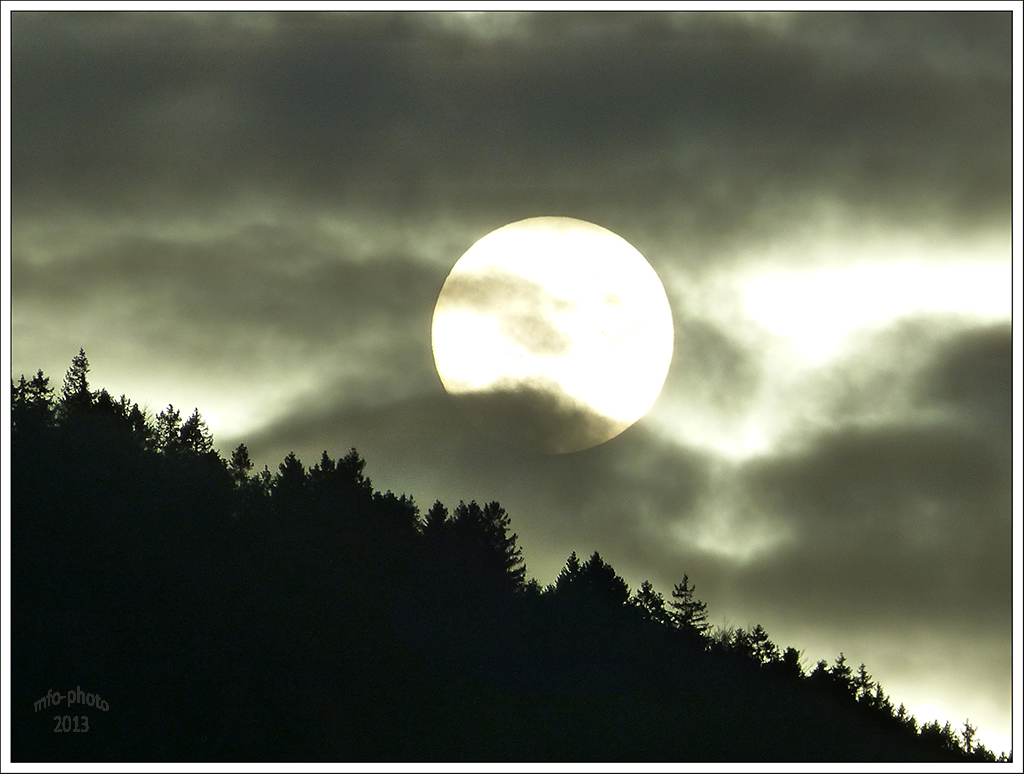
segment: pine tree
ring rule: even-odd
[[[49,378],[45,376],[40,369],[30,382],[22,375],[16,384],[12,382],[12,421],[14,428],[18,429],[20,423],[26,422],[38,426],[45,426],[50,424],[54,413],[55,397],[52,389],[49,385]]]
[[[55,400],[53,390],[49,384],[49,377],[44,376],[44,372],[40,369],[28,384],[27,395],[29,403],[46,409],[52,411]]]
[[[750,651],[752,658],[760,664],[770,664],[776,662],[781,658],[777,647],[770,639],[766,631],[761,624],[757,624],[752,631],[748,635]]]
[[[964,742],[964,748],[968,753],[972,753],[975,748],[974,741],[976,737],[977,729],[970,723],[969,719],[967,719],[961,732]]]
[[[823,659],[819,659],[816,663],[814,668],[808,676],[809,682],[822,690],[829,689],[834,685],[830,675],[827,661]]]
[[[518,545],[518,534],[511,531],[511,519],[505,510],[501,507],[497,501],[491,501],[484,508],[484,523],[496,549],[502,557],[505,571],[517,590],[520,590],[525,582],[526,567],[521,548]]]
[[[751,632],[747,631],[741,627],[737,627],[732,633],[731,637],[726,644],[728,650],[753,661],[759,661],[756,654],[754,643]]]
[[[355,448],[351,448],[348,454],[339,460],[336,467],[336,473],[352,491],[368,496],[372,493],[372,483],[364,474],[366,462],[358,453]]]
[[[572,585],[578,580],[581,572],[581,564],[574,550],[570,555],[555,581],[555,591],[559,593],[567,593]]]
[[[891,717],[893,714],[893,707],[890,699],[883,690],[880,684],[876,683],[874,687],[874,691],[869,702],[870,706],[881,711],[887,716]]]
[[[288,453],[285,458],[279,465],[279,471],[274,478],[274,495],[279,498],[292,498],[302,491],[306,481],[306,476],[304,467],[293,451]]]
[[[213,440],[205,422],[201,417],[197,407],[191,416],[182,425],[179,431],[179,447],[184,451],[199,455],[205,455],[213,450]]]
[[[137,403],[133,403],[127,415],[127,424],[133,437],[141,449],[150,449],[154,441],[155,433],[155,429],[150,423],[144,411],[140,409]]]
[[[867,673],[865,664],[861,663],[857,673],[852,676],[851,683],[855,698],[859,701],[869,703],[873,695],[872,692],[874,685],[870,675]]]
[[[488,568],[494,573],[491,577],[499,583],[510,582],[512,589],[520,591],[525,581],[526,569],[521,550],[517,545],[518,537],[516,533],[508,534],[511,520],[503,508],[495,501],[488,503],[482,508],[473,500],[468,504],[461,502],[454,510],[452,524],[458,539],[468,554],[477,557],[483,564],[482,570],[488,573]]]
[[[670,604],[672,620],[678,628],[704,635],[709,627],[706,604],[694,597],[695,587],[689,584],[688,577],[685,573],[682,581],[674,586],[672,594],[673,600]]]
[[[962,750],[957,733],[953,731],[951,724],[947,720],[944,725],[940,726],[938,720],[921,725],[920,735],[922,738],[927,739],[930,743],[947,750],[952,751]]]
[[[181,439],[180,437],[181,417],[180,411],[174,408],[172,404],[168,404],[167,408],[159,413],[156,417],[156,424],[155,431],[157,448],[161,451],[167,453],[179,452]]]
[[[27,398],[28,388],[25,376],[22,374],[17,382],[12,381],[12,405],[23,404],[28,403]]]
[[[780,662],[780,666],[783,672],[793,677],[803,677],[803,671],[800,662],[800,652],[792,646],[786,648],[782,655]]]
[[[248,481],[250,472],[254,466],[249,456],[248,450],[245,444],[241,443],[232,453],[229,468],[232,478],[236,484],[240,485]]]
[[[424,533],[436,534],[441,530],[448,521],[449,513],[447,508],[437,499],[428,511],[423,522],[423,529]]]
[[[626,604],[629,598],[629,589],[624,579],[617,575],[612,566],[604,561],[596,550],[589,559],[581,566],[580,571],[579,581],[588,593],[588,598],[602,606],[616,608]]]
[[[631,602],[641,613],[644,619],[652,622],[666,625],[670,624],[670,615],[665,605],[665,600],[661,593],[657,592],[649,580],[644,580],[639,589],[635,592]]]
[[[851,669],[847,663],[843,652],[840,652],[829,672],[834,684],[843,691],[841,692],[854,696],[854,690]]]
[[[910,731],[914,733],[918,733],[918,724],[917,720],[906,708],[905,704],[901,702],[894,714],[894,718]]]
[[[89,389],[88,374],[90,367],[84,349],[80,349],[79,354],[74,357],[64,379],[60,399],[60,407],[62,415],[65,419],[88,409],[93,404],[93,396]]]
[[[270,495],[273,487],[273,475],[266,464],[263,469],[253,478],[258,484],[259,490],[265,495]]]
[[[310,481],[316,484],[329,480],[337,470],[336,462],[328,455],[327,450],[323,450],[320,461],[310,469],[309,473]]]

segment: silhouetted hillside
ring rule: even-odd
[[[573,553],[553,585],[530,579],[508,515],[497,503],[433,504],[425,513],[410,497],[375,491],[355,450],[336,460],[326,453],[309,469],[292,454],[274,471],[255,472],[243,444],[226,460],[218,455],[198,410],[185,420],[173,406],[150,418],[129,400],[90,390],[84,352],[75,358],[58,394],[42,373],[13,385],[12,423],[12,752],[14,760],[685,761],[931,761],[996,760],[966,729],[919,723],[886,695],[863,667],[854,671],[842,656],[805,674],[797,650],[778,648],[761,627],[726,632],[708,626],[706,608],[685,575],[667,600],[647,582],[634,593],[597,552],[583,561]]]

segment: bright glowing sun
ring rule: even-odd
[[[540,217],[511,223],[481,238],[455,264],[440,293],[433,316],[432,338],[435,363],[443,385],[484,429],[541,451],[564,453],[590,448],[619,434],[646,413],[661,391],[673,353],[672,313],[663,287],[653,268],[635,248],[614,233],[585,221],[562,217]]]

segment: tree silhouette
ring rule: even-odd
[[[865,664],[861,663],[858,670],[851,678],[851,685],[855,698],[861,702],[868,703],[872,701],[874,697],[873,691],[874,685],[871,676],[867,672]]]
[[[855,689],[853,682],[851,669],[847,663],[843,652],[840,652],[828,673],[833,683],[842,692],[847,695],[854,696]]]
[[[751,657],[758,663],[764,665],[771,664],[780,660],[781,656],[777,647],[770,639],[766,631],[761,624],[757,624],[749,634],[748,639]]]
[[[703,635],[709,628],[706,604],[695,597],[695,587],[689,584],[688,576],[684,574],[682,581],[676,584],[673,589],[670,605],[672,609],[672,618],[678,627]]]
[[[232,453],[231,459],[229,465],[232,478],[236,485],[241,486],[248,482],[251,470],[253,469],[254,465],[250,458],[248,449],[244,443],[241,443]]]
[[[439,533],[449,518],[449,513],[447,507],[438,500],[431,506],[426,515],[423,524],[424,533],[431,534]]]
[[[204,455],[210,453],[213,448],[213,440],[205,422],[201,417],[197,407],[191,416],[182,425],[179,432],[179,442],[182,449],[189,453],[197,455]]]
[[[805,678],[796,648],[778,649],[760,624],[751,629],[709,629],[707,609],[684,574],[669,602],[646,580],[635,593],[596,550],[585,563],[573,551],[551,586],[530,578],[509,514],[497,503],[460,502],[452,511],[437,500],[422,518],[412,496],[376,491],[355,448],[335,462],[326,451],[308,471],[292,452],[272,471],[266,466],[257,474],[245,443],[221,460],[197,408],[186,421],[172,405],[151,419],[127,398],[89,389],[85,351],[79,350],[57,399],[44,373],[12,382],[11,527],[11,739],[15,760],[425,760],[964,761],[1010,760],[980,745],[969,719],[959,733],[937,721],[923,724],[889,699],[863,666],[853,674],[842,651],[832,667],[822,659]],[[111,715],[91,710],[96,733],[60,740],[31,708],[45,688],[80,685],[110,698]]]
[[[964,724],[961,734],[964,740],[964,748],[966,752],[971,753],[974,751],[975,747],[974,741],[976,736],[977,730],[970,722],[968,718],[964,723]]]
[[[731,631],[728,635],[722,638],[721,644],[724,650],[736,654],[756,663],[760,663],[757,653],[752,633],[741,627],[737,627]]]
[[[891,719],[894,709],[890,699],[885,693],[880,684],[876,683],[874,686],[874,690],[867,702],[870,707],[882,713],[886,717]]]
[[[630,602],[638,609],[645,620],[664,625],[669,625],[671,621],[671,616],[665,605],[664,597],[654,589],[650,581],[644,580]]]
[[[615,573],[614,569],[602,559],[596,550],[587,561],[581,566],[578,581],[586,589],[589,599],[602,606],[617,608],[625,605],[629,597],[629,588],[625,581]]]
[[[272,482],[272,501],[274,510],[279,516],[296,517],[305,504],[306,485],[307,481],[306,472],[303,465],[294,452],[289,452],[278,467],[278,471],[274,476]]]
[[[556,579],[554,590],[559,593],[567,594],[581,574],[581,564],[574,550],[567,559],[566,563],[563,567]]]
[[[507,587],[511,591],[521,590],[525,582],[526,569],[521,550],[517,545],[518,537],[515,533],[509,534],[510,518],[503,508],[496,502],[489,502],[482,508],[473,500],[468,504],[461,501],[452,514],[453,533],[467,559],[472,558],[474,568],[485,582]]]
[[[337,473],[341,481],[353,492],[368,495],[372,492],[372,483],[365,477],[364,472],[366,462],[353,447],[343,458],[338,460],[337,467]]]
[[[79,354],[74,357],[64,379],[60,397],[60,408],[64,417],[69,417],[87,410],[92,404],[93,396],[89,389],[88,374],[90,367],[84,349],[80,349]]]
[[[170,404],[156,416],[155,431],[155,440],[157,449],[167,453],[172,453],[179,450],[180,440],[181,413]]]
[[[12,428],[16,431],[23,428],[39,432],[44,430],[52,421],[56,403],[56,399],[47,378],[40,369],[30,382],[22,374],[17,383],[12,382]]]
[[[779,662],[779,671],[790,678],[799,679],[803,677],[803,671],[800,662],[801,655],[798,650],[790,646],[785,649]]]

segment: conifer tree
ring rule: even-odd
[[[310,481],[317,484],[329,480],[336,470],[336,463],[328,454],[327,450],[323,450],[320,461],[310,469],[309,473]]]
[[[28,384],[27,395],[29,402],[34,405],[44,407],[48,410],[52,410],[55,398],[53,391],[49,384],[49,377],[44,376],[43,370],[39,369],[36,374]]]
[[[182,425],[179,431],[179,446],[184,451],[199,455],[205,455],[213,450],[213,439],[197,407],[191,416]]]
[[[437,499],[428,511],[424,519],[423,526],[424,532],[433,534],[439,532],[447,521],[449,516],[448,509]]]
[[[140,409],[137,403],[133,403],[127,415],[127,423],[133,437],[141,449],[147,449],[151,448],[154,438],[155,432],[154,428],[149,421],[144,411]]]
[[[372,493],[372,483],[364,474],[366,462],[353,447],[346,456],[338,460],[336,468],[337,475],[341,477],[345,484],[355,492],[368,496]]]
[[[292,497],[302,490],[306,480],[306,474],[301,462],[292,450],[279,465],[279,471],[274,478],[274,494],[278,497]]]
[[[89,389],[88,374],[90,366],[83,348],[79,353],[74,357],[64,379],[60,399],[60,408],[64,418],[70,417],[87,409],[92,405],[93,397]]]
[[[972,753],[975,748],[974,740],[978,729],[971,724],[969,719],[967,719],[961,732],[964,742],[964,748],[968,753]]]
[[[672,593],[673,600],[670,604],[672,619],[678,628],[688,630],[702,635],[706,633],[709,627],[706,604],[695,597],[695,586],[689,584],[688,577],[685,573],[682,581],[676,584]]]
[[[893,708],[891,700],[885,693],[880,684],[875,683],[874,690],[869,703],[874,708],[879,710],[889,717],[893,716]]]
[[[178,451],[180,447],[180,437],[181,415],[180,411],[174,408],[172,404],[168,404],[167,408],[160,412],[156,417],[155,431],[157,448],[162,452],[171,453]]]
[[[252,469],[254,465],[249,456],[248,450],[245,444],[241,443],[232,453],[229,468],[232,478],[238,485],[245,483],[249,478],[249,473]]]
[[[737,627],[732,633],[731,637],[725,643],[726,649],[753,661],[760,663],[756,653],[752,633],[746,630],[741,627]]]
[[[629,598],[629,589],[624,579],[617,575],[612,566],[604,561],[596,550],[587,561],[581,566],[579,580],[588,593],[589,599],[603,606],[615,608],[626,604]]]
[[[863,702],[869,702],[873,695],[872,691],[874,684],[866,669],[865,663],[861,663],[858,670],[851,678],[851,684],[856,700]]]
[[[645,620],[661,624],[670,624],[670,614],[665,605],[665,600],[661,593],[657,592],[649,580],[644,580],[639,588],[634,594],[631,603],[638,609]]]
[[[757,624],[754,628],[748,635],[749,646],[751,655],[754,660],[761,664],[770,664],[780,660],[780,655],[777,646],[771,641],[766,631],[761,624]]]
[[[23,374],[17,383],[12,383],[12,420],[16,429],[19,422],[27,421],[40,426],[48,425],[52,420],[55,403],[55,397],[52,389],[49,385],[49,380],[40,369],[34,377],[28,382]]]
[[[840,652],[829,672],[834,684],[842,690],[842,692],[853,696],[855,696],[852,675],[852,671],[846,661],[844,653]]]
[[[495,501],[488,503],[482,508],[473,500],[468,504],[462,502],[454,509],[452,522],[461,543],[470,551],[496,570],[500,570],[497,577],[504,577],[515,590],[520,590],[525,581],[526,570],[521,551],[517,544],[518,538],[516,533],[509,534],[510,518],[502,507]]]
[[[800,652],[795,648],[790,646],[785,649],[779,662],[781,669],[784,673],[796,678],[803,677],[803,671],[800,664]]]
[[[576,582],[580,575],[581,569],[581,564],[574,550],[570,555],[555,581],[555,591],[561,593],[568,592],[569,588]]]

